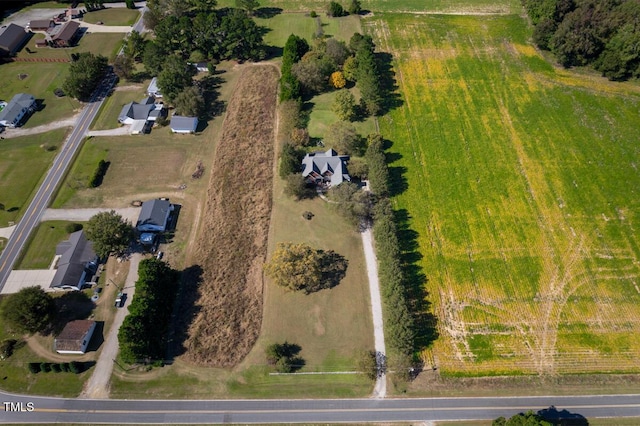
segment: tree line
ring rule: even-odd
[[[533,40],[540,48],[554,53],[560,63],[565,67],[590,65],[611,80],[625,80],[640,76],[640,3],[634,0],[522,0],[534,27]]]
[[[140,261],[138,272],[139,277],[135,284],[136,288],[135,296],[129,307],[129,313],[126,317],[119,331],[118,336],[120,347],[120,354],[123,360],[128,363],[152,363],[165,358],[166,340],[171,316],[178,286],[178,272],[172,269],[164,262],[154,258]]]

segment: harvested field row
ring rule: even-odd
[[[185,345],[185,360],[202,365],[227,367],[235,365],[243,359],[253,346],[259,334],[262,316],[263,292],[262,267],[266,256],[268,231],[272,204],[273,150],[276,99],[278,72],[274,66],[250,66],[242,71],[228,108],[221,139],[216,149],[203,217],[192,257],[195,269],[199,266],[202,272],[192,319]],[[190,314],[183,319],[189,322]]]

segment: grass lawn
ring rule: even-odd
[[[124,105],[132,101],[136,101],[138,102],[145,96],[144,92],[148,84],[140,85],[140,91],[131,90],[121,91],[116,91],[106,99],[99,114],[95,120],[91,128],[93,130],[100,130],[113,129],[119,127],[118,117]]]
[[[36,40],[44,38],[43,34],[35,34],[29,41],[26,46],[30,50],[30,54],[25,47],[16,55],[20,58],[42,59],[63,59],[70,60],[71,53],[90,52],[102,55],[112,60],[115,58],[122,44],[125,34],[123,33],[85,33],[79,40],[76,46],[68,48],[57,48],[45,47],[39,48],[35,46]],[[30,64],[30,65],[40,67],[43,63]]]
[[[47,269],[50,265],[54,257],[57,244],[67,239],[69,235],[66,229],[66,226],[73,223],[68,221],[47,221],[40,223],[36,229],[26,250],[20,258],[15,269]]]
[[[7,226],[10,221],[16,222],[22,214],[34,191],[57,153],[57,150],[49,151],[43,148],[44,145],[59,148],[66,132],[65,128],[37,135],[0,140],[0,202],[5,206],[4,210],[0,210],[0,226]]]
[[[313,97],[311,100],[305,103],[305,108],[311,108],[308,127],[309,135],[313,138],[323,139],[327,132],[328,127],[333,123],[340,120],[332,110],[332,107],[337,91],[331,91]],[[360,135],[365,136],[375,132],[375,123],[373,118],[369,117],[363,121],[352,123]],[[356,88],[351,89],[358,100],[359,96]]]
[[[316,18],[312,18],[307,15],[299,13],[282,13],[270,18],[255,18],[258,25],[268,28],[268,32],[265,34],[264,39],[265,44],[271,46],[283,47],[288,37],[292,34],[306,38],[310,43],[318,27],[318,18],[321,22],[321,26],[325,36],[332,36],[344,40],[348,42],[352,35],[356,32],[360,31],[360,19],[355,16],[350,16],[338,18],[330,18],[323,16]]]
[[[80,103],[69,97],[57,98],[53,93],[55,89],[61,87],[66,76],[68,64],[62,63],[37,63],[14,62],[1,65],[5,76],[0,83],[0,93],[4,96],[3,100],[8,101],[17,93],[30,93],[41,103],[43,109],[33,113],[24,124],[25,129],[33,127],[71,116],[81,107]],[[21,80],[17,77],[24,74],[28,77]]]
[[[361,0],[362,9],[377,12],[410,12],[431,11],[435,12],[500,13],[520,13],[521,9],[520,1],[514,0],[405,0],[401,2],[388,0]],[[303,2],[295,0],[265,0],[260,2],[260,7],[271,8],[278,8],[288,11],[315,11],[320,15],[324,15],[328,5],[328,1],[320,0],[307,0]],[[218,7],[235,7],[235,0],[218,0]],[[348,7],[349,2],[342,2],[344,8]]]
[[[104,25],[109,26],[129,26],[133,25],[139,16],[139,11],[125,8],[113,8],[107,7],[107,8],[86,13],[82,18],[84,22],[95,24],[99,21],[103,22]]]
[[[638,220],[639,155],[636,136],[639,125],[640,87],[633,83],[612,83],[600,78],[552,68],[528,42],[531,30],[520,16],[375,15],[366,25],[381,50],[393,53],[397,80],[404,104],[379,121],[382,134],[392,142],[391,174],[395,179],[395,207],[406,213],[407,224],[417,235],[418,267],[429,280],[423,283],[438,320],[439,339],[423,354],[429,365],[434,360],[444,376],[605,372],[638,372],[635,354],[640,350],[640,291],[638,287],[640,243],[633,224]]]

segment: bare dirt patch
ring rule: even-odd
[[[228,367],[238,364],[251,349],[259,334],[262,317],[263,289],[262,265],[265,261],[272,200],[274,133],[278,72],[274,66],[250,66],[242,71],[227,111],[221,138],[216,150],[200,228],[192,255],[194,276],[200,283],[190,291],[197,291],[195,305],[183,307],[182,329],[188,327],[184,348],[186,361],[202,365]]]

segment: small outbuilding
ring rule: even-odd
[[[33,31],[47,31],[51,29],[51,28],[55,26],[55,24],[54,20],[50,19],[42,19],[38,20],[31,20],[27,26],[27,29]]]
[[[178,116],[174,115],[171,119],[170,126],[172,132],[175,133],[186,134],[195,133],[198,125],[198,117],[192,117]]]
[[[24,27],[11,23],[8,25],[0,27],[0,52],[4,55],[15,55],[24,45],[32,34],[27,32]]]
[[[157,77],[153,77],[149,85],[147,90],[147,94],[155,98],[162,98],[163,96],[157,84]]]
[[[82,354],[86,353],[87,348],[96,327],[96,322],[89,320],[76,320],[68,323],[54,341],[54,346],[57,353],[64,354]]]
[[[34,96],[24,93],[20,93],[15,95],[0,113],[0,125],[6,127],[14,128],[20,126],[28,115],[35,111],[37,105]]]
[[[174,206],[170,203],[168,199],[154,199],[143,203],[136,226],[137,230],[144,233],[153,232],[164,232],[167,228],[167,224],[171,213],[174,209]]]

